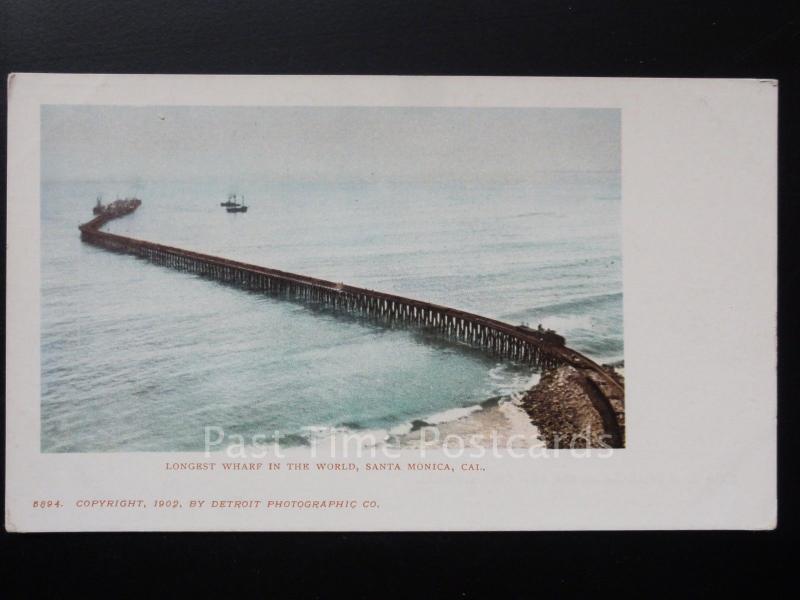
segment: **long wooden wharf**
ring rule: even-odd
[[[513,325],[494,319],[454,308],[392,294],[232,260],[115,234],[101,230],[107,222],[133,212],[140,205],[136,204],[117,210],[107,210],[79,227],[84,242],[116,252],[134,255],[153,263],[233,285],[296,301],[318,304],[359,316],[378,318],[388,323],[420,328],[426,331],[435,332],[447,339],[479,348],[492,355],[543,370],[569,365],[582,372],[589,392],[615,441],[614,446],[622,446],[624,438],[624,389],[621,383],[603,367],[546,332]]]

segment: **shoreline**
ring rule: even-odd
[[[522,391],[485,400],[461,417],[443,422],[429,422],[423,419],[413,420],[410,432],[388,436],[387,444],[404,448],[443,447],[449,435],[461,438],[466,446],[486,447],[496,444],[518,448],[624,448],[624,394],[607,402],[591,372],[567,365],[544,371],[535,382]],[[601,367],[624,389],[624,362],[619,362]],[[435,439],[430,434],[432,427],[438,431]]]
[[[510,396],[501,396],[488,399],[478,405],[467,414],[456,419],[435,423],[430,423],[424,420],[414,420],[410,432],[392,435],[386,443],[390,446],[409,449],[454,447],[456,440],[465,447],[488,448],[495,445],[513,448],[525,448],[544,447],[545,443],[541,437],[539,429],[530,419],[520,403],[523,394],[517,393]]]
[[[457,447],[488,448],[495,446],[513,448],[599,448],[620,447],[624,446],[624,430],[619,432],[618,423],[609,412],[586,372],[569,365],[547,370],[533,379],[528,387],[510,394],[491,397],[473,405],[452,409],[414,420],[387,430],[329,431],[325,439],[337,438],[341,435],[373,436],[375,446],[384,446],[397,449],[436,449]],[[620,363],[613,366],[607,365],[602,366],[617,382],[624,386],[624,366]]]
[[[322,447],[337,447],[348,444],[352,439],[358,439],[363,448],[382,447],[397,449],[432,450],[446,448],[490,448],[494,446],[514,448],[525,448],[544,447],[544,442],[536,425],[532,422],[520,403],[525,391],[491,397],[477,404],[451,409],[406,422],[389,429],[361,429],[314,427],[305,428],[310,431],[317,430],[319,436],[310,440],[304,437],[301,446],[314,445]]]

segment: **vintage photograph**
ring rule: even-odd
[[[446,444],[617,448],[625,446],[620,135],[620,109],[530,108],[43,105],[41,113],[41,449],[43,453],[217,451],[234,442],[266,441],[299,448],[341,435],[358,435],[365,444],[403,448]]]

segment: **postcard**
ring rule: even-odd
[[[12,74],[9,79],[5,528],[10,531],[335,531],[655,529],[770,529],[776,522],[776,248],[777,82],[770,80],[677,80],[562,78]]]

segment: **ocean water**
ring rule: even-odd
[[[221,427],[225,434],[278,436],[285,445],[302,445],[326,429],[394,431],[417,419],[457,418],[488,398],[508,395],[531,381],[528,367],[498,362],[480,352],[415,331],[382,327],[356,318],[248,292],[82,244],[77,225],[90,219],[95,197],[138,196],[144,203],[137,212],[105,226],[111,232],[439,303],[515,323],[543,324],[566,336],[569,345],[604,363],[623,359],[620,183],[618,174],[553,174],[533,183],[485,185],[382,183],[289,183],[213,181],[44,183],[42,189],[41,447],[44,452],[203,451],[206,427]],[[230,190],[246,195],[248,214],[229,214],[218,206]]]

